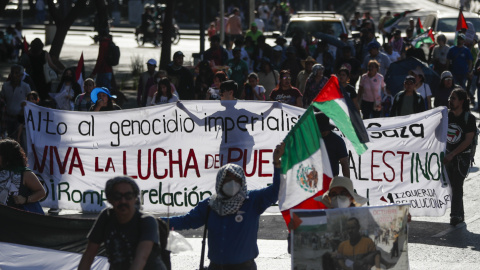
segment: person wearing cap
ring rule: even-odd
[[[247,189],[245,173],[242,167],[231,163],[225,165],[220,168],[217,174],[214,195],[198,203],[187,215],[163,218],[172,229],[181,230],[198,228],[204,225],[208,226],[208,257],[210,261],[209,270],[233,269],[252,270],[258,269],[254,260],[258,255],[257,237],[260,215],[269,207],[277,201],[280,184],[281,160],[285,147],[285,143],[281,143],[276,146],[273,155],[273,162],[274,167],[273,178],[273,184],[265,188],[249,191]]]
[[[279,82],[276,88],[271,91],[270,98],[271,101],[276,101],[290,105],[299,107],[303,107],[302,95],[298,89],[292,86],[291,81],[291,75],[290,71],[286,70],[281,70],[279,78],[280,76]]]
[[[303,95],[305,88],[306,82],[310,74],[311,74],[313,65],[317,63],[313,57],[309,55],[306,59],[301,61],[301,63],[304,69],[298,74],[296,82],[296,86],[300,91]]]
[[[447,54],[447,58],[450,62],[449,68],[452,73],[455,82],[465,89],[466,83],[467,78],[472,76],[472,65],[473,57],[469,49],[464,46],[465,40],[465,34],[459,33],[457,37],[457,45],[450,47]]]
[[[430,61],[431,64],[433,64],[433,70],[438,74],[442,74],[443,71],[448,70],[448,66],[449,62],[447,59],[447,55],[450,48],[450,47],[447,43],[447,39],[445,35],[443,34],[439,34],[436,39],[437,45],[434,46],[432,53],[432,57]]]
[[[399,116],[408,115],[425,111],[425,104],[423,99],[421,95],[415,91],[415,86],[416,80],[414,76],[408,75],[404,81],[404,89],[395,95],[391,109],[390,114],[391,117]]]
[[[453,76],[451,72],[447,70],[447,71],[442,72],[440,79],[441,79],[434,101],[434,107],[445,106],[448,108],[449,104],[448,100],[453,89],[457,87],[461,87],[459,85],[455,85],[453,81]]]
[[[239,85],[241,89],[234,93],[235,97],[240,97],[240,93],[244,92],[243,91],[243,85],[246,80],[248,73],[248,64],[244,61],[241,58],[241,48],[237,47],[236,46],[233,50],[233,59],[229,59],[227,62],[227,66],[229,67],[228,74],[230,79],[233,80]]]
[[[325,144],[333,176],[339,176],[339,164],[340,164],[343,176],[350,177],[349,158],[345,142],[341,137],[331,130],[335,127],[330,124],[330,118],[322,112],[316,112],[315,115],[318,126]]]
[[[370,60],[367,65],[368,71],[367,73],[363,74],[360,80],[358,97],[361,101],[361,105],[360,105],[363,117],[363,119],[378,118],[381,114],[381,95],[380,91],[385,92],[385,85],[384,78],[378,71],[380,68],[380,64],[375,60]]]
[[[388,56],[384,53],[380,51],[380,44],[375,40],[368,44],[367,48],[369,55],[365,56],[362,64],[362,69],[366,72],[369,61],[374,60],[375,60],[379,63],[380,67],[381,68],[377,71],[384,77],[386,73],[391,63],[391,62]]]
[[[90,107],[90,111],[106,111],[121,110],[121,107],[114,103],[113,99],[117,98],[116,97],[115,95],[111,95],[110,91],[107,88],[103,87],[96,87],[91,93],[91,99],[94,104]]]
[[[308,108],[314,99],[325,85],[329,79],[324,75],[325,67],[321,64],[314,64],[312,67],[312,71],[309,75],[305,83],[303,97],[302,101],[304,108]]]
[[[245,35],[245,37],[246,37],[250,36],[255,45],[257,45],[257,41],[258,37],[259,37],[264,34],[263,33],[262,31],[258,30],[258,27],[256,22],[252,22],[249,31],[248,29]]]
[[[415,77],[415,84],[416,92],[420,94],[422,97],[425,103],[425,110],[428,110],[432,108],[431,106],[431,102],[432,92],[429,85],[425,82],[425,76],[423,71],[421,67],[417,65],[416,69],[412,70],[409,71],[409,75],[411,75]]]
[[[165,270],[166,268],[161,257],[161,247],[159,231],[159,226],[155,217],[142,212],[139,209],[140,203],[139,199],[140,191],[139,187],[133,179],[127,176],[118,176],[111,179],[106,182],[105,192],[107,200],[112,206],[103,210],[99,215],[94,224],[87,237],[88,241],[86,249],[80,261],[78,268],[80,270],[85,270],[90,269],[102,243],[105,243],[106,254],[110,265],[110,269],[154,269]]]
[[[195,100],[194,78],[192,72],[187,68],[183,66],[184,60],[184,54],[180,51],[176,51],[173,56],[173,61],[167,66],[166,70],[169,78],[171,82],[175,85],[175,89],[176,89],[179,96],[178,98],[182,100]]]
[[[157,61],[154,59],[149,59],[146,64],[147,64],[147,71],[144,72],[140,74],[138,85],[137,94],[137,106],[139,107],[143,107],[147,106],[148,90],[149,92],[150,87],[156,84],[155,77],[156,73]]]

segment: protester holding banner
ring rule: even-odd
[[[89,111],[89,110],[94,103],[92,102],[91,95],[92,90],[95,88],[95,81],[91,78],[87,78],[84,82],[84,90],[85,92],[77,96],[75,100],[74,109],[76,111]]]
[[[147,105],[159,105],[169,103],[176,102],[179,100],[177,96],[173,94],[172,93],[171,84],[169,79],[167,78],[162,78],[158,83],[157,92],[155,93],[151,102],[152,103]]]
[[[166,268],[161,258],[159,232],[157,220],[152,216],[143,213],[138,209],[140,204],[139,199],[139,195],[140,191],[138,186],[132,178],[125,176],[120,176],[111,179],[106,182],[105,192],[108,202],[114,207],[104,209],[100,214],[88,235],[88,244],[77,269],[82,270],[90,269],[93,261],[99,250],[101,244],[105,243],[106,254],[110,265],[110,269],[148,269],[165,270]]]
[[[91,100],[95,104],[91,106],[90,111],[106,111],[121,110],[121,107],[114,103],[113,99],[117,97],[115,95],[111,95],[110,92],[107,88],[103,87],[97,87],[92,91],[91,96]]]
[[[464,221],[463,188],[463,184],[470,167],[470,160],[471,146],[476,130],[476,119],[470,111],[469,105],[470,101],[466,92],[461,88],[455,88],[452,92],[449,99],[448,128],[446,154],[443,161],[446,166],[446,170],[449,177],[452,191],[452,195],[450,220],[450,224],[454,226]]]
[[[36,176],[27,166],[27,158],[24,151],[18,142],[11,139],[0,140],[0,204],[6,205],[26,211],[32,212],[40,214],[44,214],[43,210],[39,203],[39,201],[45,197],[46,193],[44,188]]]
[[[279,83],[275,89],[271,92],[270,97],[270,101],[276,101],[287,104],[299,107],[302,107],[302,95],[298,89],[292,86],[291,81],[291,74],[289,70],[282,70],[280,73],[280,79]]]
[[[395,95],[390,113],[390,116],[394,117],[395,116],[399,116],[408,115],[416,113],[425,111],[425,104],[423,99],[421,95],[415,91],[415,84],[416,80],[414,76],[409,75],[405,78],[404,85],[405,90],[401,91]]]
[[[210,261],[209,269],[213,270],[222,269],[257,269],[254,259],[258,256],[257,237],[259,217],[267,208],[277,201],[280,183],[281,163],[280,159],[284,152],[285,144],[281,143],[277,145],[273,155],[274,173],[272,185],[262,189],[247,191],[245,172],[240,166],[230,163],[221,167],[217,174],[215,189],[216,194],[200,202],[195,208],[185,215],[167,218],[163,218],[171,228],[181,230],[208,226],[208,257]]]

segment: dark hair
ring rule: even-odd
[[[0,140],[0,156],[2,160],[2,164],[0,164],[0,168],[7,170],[12,170],[16,169],[20,167],[27,167],[27,158],[24,151],[18,142],[12,139],[6,139]]]
[[[271,91],[276,91],[280,89],[280,86],[281,78],[283,78],[283,76],[288,74],[288,75],[292,74],[290,72],[290,70],[281,70],[279,74],[279,78],[280,78],[278,81],[278,82],[277,86]]]
[[[120,183],[127,183],[131,185],[134,193],[137,198],[139,194],[139,188],[135,181],[130,177],[126,176],[118,176],[108,180],[105,187],[105,192],[107,199],[110,199],[113,194],[114,186]]]
[[[227,74],[223,71],[218,71],[214,74],[214,78],[218,78],[220,82],[223,82],[228,80],[228,78]]]
[[[350,76],[350,72],[348,68],[344,67],[342,67],[338,70],[337,74],[340,74],[341,72],[345,72],[348,78]]]
[[[227,81],[222,82],[220,86],[220,92],[222,93],[228,91],[233,91],[235,93],[238,89],[238,85],[235,81],[231,80],[227,80]]]
[[[166,77],[159,80],[157,87],[157,94],[155,99],[155,103],[159,102],[161,98],[162,94],[161,89],[161,85],[163,85],[166,87],[167,91],[167,93],[166,94],[168,99],[172,98],[173,95],[172,94],[170,80]]]
[[[455,93],[458,99],[464,101],[462,105],[463,112],[464,111],[470,111],[470,101],[469,97],[467,93],[464,89],[460,87],[457,87],[453,89],[450,96]]]
[[[358,228],[360,228],[360,224],[359,220],[355,217],[352,217],[348,219],[347,222],[354,221],[356,224]]]
[[[44,44],[43,43],[39,38],[36,38],[30,43],[31,51],[34,54],[38,54],[43,51]]]

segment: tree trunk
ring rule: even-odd
[[[80,13],[81,10],[86,7],[86,0],[78,0],[75,4],[69,11],[66,15],[55,6],[54,0],[46,0],[50,15],[54,22],[56,26],[56,31],[49,53],[52,58],[57,64],[64,42],[65,38],[71,26]]]
[[[163,25],[162,43],[161,48],[160,69],[166,69],[171,60],[170,55],[171,57],[171,40],[172,34],[174,30],[173,26],[174,0],[167,0],[166,3],[165,17]]]
[[[96,20],[95,21],[95,26],[99,37],[103,36],[104,35],[109,34],[108,12],[107,7],[107,6],[104,0],[95,0],[95,6],[97,10],[97,14],[95,16]]]

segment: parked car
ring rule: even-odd
[[[320,32],[338,37],[343,33],[349,34],[348,29],[345,23],[345,19],[343,15],[332,12],[318,12],[310,11],[306,12],[302,11],[295,14],[291,15],[290,21],[287,25],[284,33],[284,37],[289,41],[297,30],[302,30],[306,34],[311,33],[313,36],[316,32]]]
[[[429,14],[424,21],[423,25],[425,29],[432,28],[435,36],[439,34],[444,34],[447,38],[449,45],[453,45],[455,38],[455,33],[457,24],[458,16],[458,12],[452,12],[444,13],[437,11],[437,12]],[[480,30],[480,16],[477,14],[468,12],[464,12],[463,14],[467,22],[472,22],[476,32]]]

